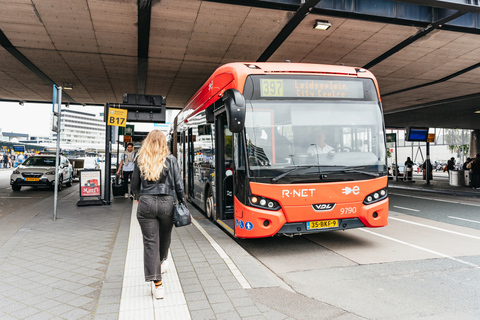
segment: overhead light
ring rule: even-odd
[[[480,110],[478,109],[474,111],[474,113],[479,114],[480,114]]]
[[[64,83],[63,88],[65,90],[73,90],[73,84],[69,83]]]
[[[330,22],[323,20],[316,20],[315,24],[314,25],[314,29],[319,30],[327,30],[332,26]]]

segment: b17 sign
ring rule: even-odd
[[[108,110],[107,125],[114,126],[126,127],[126,123],[128,110],[124,109],[113,108],[109,108]]]

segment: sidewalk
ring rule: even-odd
[[[449,181],[448,173],[440,172],[433,172],[433,178],[428,186],[425,180],[422,179],[422,173],[414,173],[412,181],[404,181],[400,176],[397,182],[395,177],[389,177],[388,184],[388,188],[397,189],[415,190],[418,191],[442,194],[458,196],[475,197],[480,197],[480,189],[472,189],[471,187],[463,186],[450,186]]]

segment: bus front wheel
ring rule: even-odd
[[[205,201],[205,212],[207,217],[212,220],[213,218],[214,209],[213,200],[213,196],[211,192],[210,191]]]

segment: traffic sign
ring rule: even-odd
[[[112,126],[116,126],[125,127],[126,125],[127,113],[129,112],[125,109],[111,108],[109,108],[107,122],[108,125]]]
[[[127,142],[125,143],[131,142],[131,136],[125,135],[124,134],[123,142]]]

